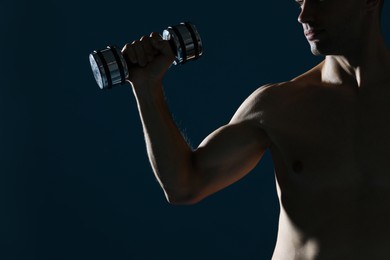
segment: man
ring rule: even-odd
[[[313,54],[326,56],[324,61],[305,73],[287,82],[260,87],[241,105],[228,124],[221,127],[212,133],[194,150],[189,147],[172,120],[164,99],[161,82],[173,59],[168,43],[160,39],[157,32],[125,46],[123,52],[129,62],[140,65],[131,69],[130,78],[143,124],[149,158],[156,176],[164,191],[169,202],[176,204],[190,204],[195,203],[242,178],[256,166],[266,149],[270,149],[274,161],[280,207],[279,231],[273,260],[305,259],[390,259],[390,54],[381,35],[380,24],[382,0],[297,0],[301,10],[298,20],[302,25]]]

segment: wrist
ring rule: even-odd
[[[161,81],[155,81],[151,82],[144,82],[140,83],[130,82],[131,86],[132,86],[133,92],[138,101],[142,101],[153,102],[161,100],[164,100],[163,86]]]

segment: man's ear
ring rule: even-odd
[[[366,11],[373,11],[378,8],[379,8],[380,4],[381,4],[382,0],[364,0],[365,4]]]

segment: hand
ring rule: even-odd
[[[168,41],[162,39],[158,33],[154,32],[148,36],[144,36],[139,40],[137,40],[130,44],[126,44],[122,50],[122,53],[129,67],[129,76],[127,80],[131,83],[133,87],[148,85],[153,86],[157,84],[161,84],[163,78],[166,72],[174,61],[174,55]]]

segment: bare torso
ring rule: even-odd
[[[129,67],[129,77],[136,99],[144,131],[148,155],[155,175],[163,190],[168,201],[174,204],[193,204],[239,180],[252,170],[260,160],[266,149],[270,148],[274,162],[281,208],[278,237],[273,260],[322,259],[330,260],[390,259],[390,55],[381,35],[379,21],[380,1],[349,1],[338,1],[296,1],[302,9],[298,20],[302,25],[313,54],[325,56],[325,62],[292,81],[263,87],[248,97],[236,112],[229,123],[217,129],[207,136],[195,150],[190,148],[172,119],[163,94],[162,79],[175,58],[167,40],[163,42],[157,32],[125,46],[122,51],[128,61],[135,65]]]
[[[365,89],[346,85],[322,84],[318,77],[318,70],[314,70],[291,82],[271,86],[266,92],[266,103],[263,114],[262,125],[272,142],[271,151],[274,160],[280,206],[279,232],[273,260],[307,259],[390,259],[390,80]]]

